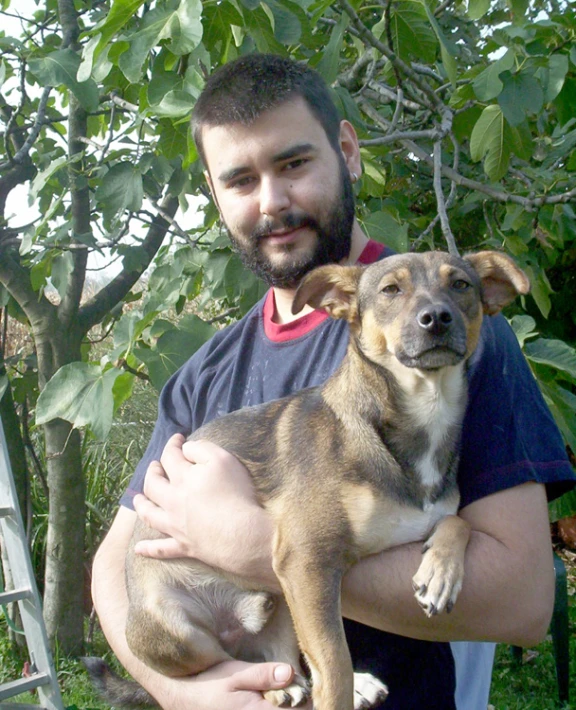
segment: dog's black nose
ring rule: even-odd
[[[417,316],[417,321],[420,327],[432,334],[441,334],[447,331],[451,326],[453,319],[452,313],[447,306],[439,304],[430,304],[420,310]]]

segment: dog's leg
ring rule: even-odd
[[[271,690],[264,693],[264,697],[271,703],[280,707],[297,707],[305,703],[310,695],[310,688],[302,670],[300,662],[300,652],[291,616],[284,597],[280,597],[277,601],[275,612],[258,636],[249,641],[254,649],[254,660],[279,661],[290,664],[295,669],[295,675],[292,683],[285,688],[277,690]],[[243,645],[243,652],[246,647],[246,641]]]
[[[305,657],[312,676],[312,696],[315,710],[353,710],[353,670],[342,623],[340,598],[342,573],[348,565],[344,565],[342,537],[332,543],[323,540],[319,550],[317,539],[309,540],[310,532],[293,525],[298,516],[290,514],[285,510],[287,524],[277,526],[273,554],[273,564],[289,606],[301,650]]]
[[[466,548],[470,537],[470,527],[468,523],[456,515],[449,515],[442,519],[436,527],[433,533],[425,543],[423,549],[424,556],[419,568],[412,580],[416,598],[427,615],[432,616],[445,610],[450,613],[462,588],[464,573],[464,560]]]

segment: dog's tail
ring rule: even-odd
[[[145,708],[156,708],[160,707],[153,697],[141,686],[137,682],[123,678],[114,672],[105,661],[97,657],[82,657],[81,659],[87,670],[93,685],[101,696],[113,706],[136,709]]]

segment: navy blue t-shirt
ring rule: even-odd
[[[120,503],[132,509],[132,497],[142,490],[146,469],[152,460],[158,460],[169,437],[177,432],[188,434],[213,419],[240,408],[276,399],[306,387],[322,384],[337,368],[345,354],[348,338],[348,323],[331,319],[317,311],[281,327],[271,322],[274,309],[273,294],[271,290],[242,320],[219,332],[207,343],[168,381],[160,396],[158,419],[149,445]],[[484,318],[480,342],[469,366],[469,401],[463,428],[459,481],[462,507],[490,494],[530,481],[545,483],[551,498],[573,485],[574,477],[559,433],[510,327],[502,316]],[[415,640],[380,631],[345,619],[346,632],[355,669],[369,671],[387,683],[391,694],[382,708],[389,710],[408,710],[425,705],[428,709],[449,710],[454,708],[455,680],[453,658],[448,644]],[[379,256],[378,247],[371,242],[361,258],[362,263],[374,262]]]

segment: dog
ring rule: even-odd
[[[342,576],[361,558],[407,542],[424,541],[422,562],[413,579],[415,598],[428,616],[451,610],[463,584],[465,552],[470,533],[469,525],[457,515],[459,496],[456,480],[460,434],[467,401],[466,363],[477,346],[484,314],[493,315],[530,287],[527,276],[504,254],[489,251],[458,257],[441,252],[395,255],[366,267],[331,265],[319,267],[304,277],[296,293],[292,311],[296,314],[307,304],[349,322],[350,338],[346,355],[338,370],[321,386],[303,390],[282,399],[237,411],[202,426],[191,438],[211,440],[236,456],[249,470],[259,502],[274,521],[273,564],[283,596],[191,559],[156,560],[134,554],[135,542],[160,536],[141,522],[137,522],[126,563],[129,606],[126,634],[132,652],[153,669],[170,676],[190,676],[231,658],[252,661],[284,661],[295,667],[296,674],[289,688],[264,692],[265,699],[280,707],[297,707],[312,697],[315,710],[349,710],[370,707],[386,698],[386,685],[368,674],[354,674],[342,624],[340,593]],[[300,664],[301,652],[311,675],[311,685]]]

